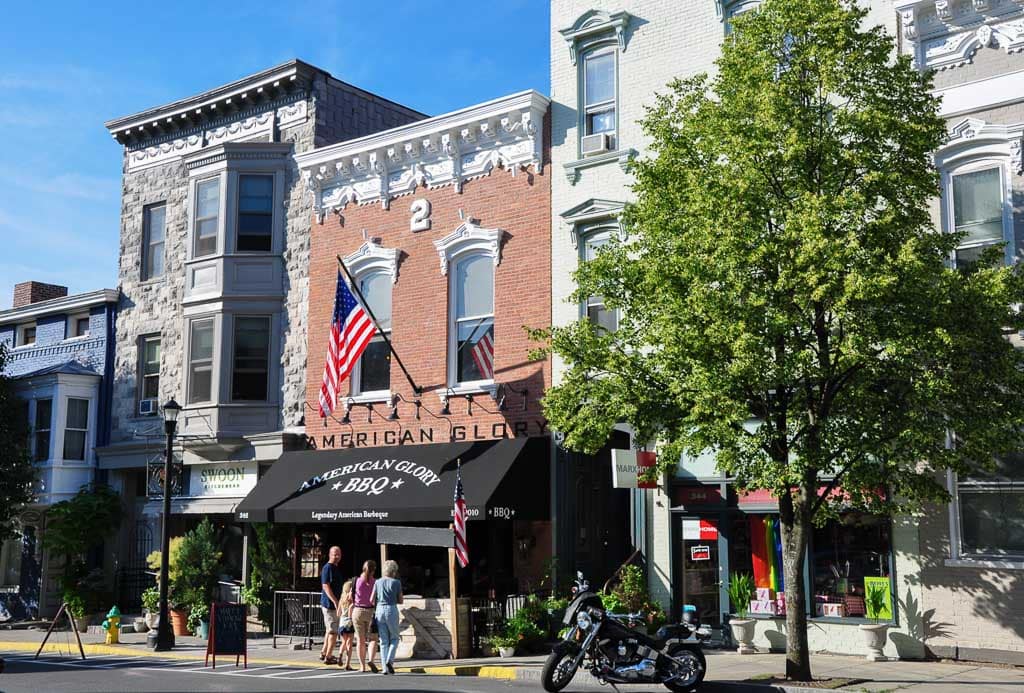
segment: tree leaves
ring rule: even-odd
[[[4,375],[8,352],[6,344],[0,344],[0,543],[17,532],[16,518],[23,508],[34,500],[34,487],[37,477],[37,472],[30,458],[29,445],[29,431],[25,403],[15,396],[10,378]]]

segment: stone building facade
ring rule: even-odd
[[[417,120],[424,115],[340,81],[319,68],[294,60],[209,91],[105,123],[114,140],[124,148],[119,275],[122,297],[116,340],[111,442],[99,451],[101,468],[107,469],[135,512],[134,526],[123,536],[125,563],[138,572],[154,536],[158,504],[148,500],[147,466],[162,461],[163,431],[159,408],[172,397],[184,407],[176,431],[184,467],[174,511],[185,515],[171,530],[179,533],[202,514],[226,515],[257,479],[260,462],[271,463],[303,431],[310,202],[300,181],[293,156],[313,148]],[[241,540],[229,552],[230,574],[239,578]],[[229,470],[234,484],[208,484],[205,480]]]
[[[4,375],[13,379],[14,393],[23,402],[25,419],[29,429],[29,449],[39,473],[36,501],[20,513],[16,536],[0,543],[0,603],[15,617],[52,616],[60,606],[59,578],[62,570],[61,558],[44,551],[41,542],[46,530],[46,511],[51,505],[73,497],[80,488],[94,480],[97,463],[97,449],[109,441],[114,335],[119,297],[118,290],[106,289],[68,296],[66,287],[30,281],[15,285],[13,307],[0,312],[0,344],[8,350]]]
[[[582,305],[565,301],[573,290],[572,271],[607,234],[617,232],[616,215],[630,197],[630,179],[620,164],[646,150],[637,119],[671,79],[712,71],[732,15],[756,8],[759,0],[710,0],[680,4],[658,1],[553,0],[551,4],[552,177],[552,323],[563,324],[587,316],[610,325],[615,317],[601,314],[599,305]],[[949,142],[935,154],[943,189],[933,206],[936,229],[969,231],[968,239],[952,262],[970,262],[984,246],[1003,243],[1006,263],[1016,262],[1022,245],[1020,205],[1024,122],[1024,18],[1019,0],[874,0],[868,3],[868,25],[883,27],[922,70],[934,70],[934,83],[950,128]],[[935,655],[1020,662],[1024,636],[1021,573],[1024,568],[1024,493],[1020,492],[1021,463],[1015,459],[1003,463],[997,475],[948,481],[954,503],[933,508],[922,517],[899,517],[886,524],[865,518],[848,518],[851,530],[834,527],[817,539],[819,554],[872,534],[888,555],[878,571],[889,576],[898,606],[885,653],[909,659]],[[700,577],[710,586],[706,597],[724,617],[728,572],[742,568],[749,541],[734,518],[773,512],[771,499],[751,498],[738,510],[729,485],[709,456],[683,460],[676,477],[657,490],[631,493],[633,545],[645,552],[651,591],[669,608],[694,597],[685,553],[689,524],[705,519],[715,525],[718,570]],[[811,649],[856,653],[864,652],[856,618],[815,618],[810,634]],[[763,648],[783,647],[785,623],[765,617],[758,622],[756,643]],[[567,452],[555,482],[567,485],[581,465]],[[584,540],[580,536],[557,548],[560,556],[578,555]],[[584,472],[584,481],[595,494],[608,492]],[[553,379],[557,384],[563,364],[554,362]],[[572,512],[556,520],[571,526]],[[608,460],[600,460],[600,474],[607,474]],[[633,444],[625,430],[621,444]]]

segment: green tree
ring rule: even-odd
[[[12,536],[17,532],[16,518],[19,512],[35,498],[33,490],[37,476],[35,467],[31,460],[29,445],[29,432],[25,403],[15,396],[10,378],[4,375],[8,354],[7,344],[0,344],[0,543]]]
[[[169,584],[175,606],[190,609],[207,606],[216,598],[222,552],[218,548],[217,533],[209,519],[205,517],[196,527],[185,534],[175,555],[176,559],[176,571]]]
[[[934,231],[928,206],[939,190],[931,155],[945,137],[929,75],[916,72],[882,28],[865,27],[865,10],[839,0],[766,0],[759,10],[736,18],[713,76],[676,81],[650,108],[643,124],[652,142],[651,155],[634,164],[636,202],[623,212],[624,235],[578,271],[578,300],[597,294],[621,313],[620,329],[610,334],[581,323],[538,333],[569,366],[563,382],[544,397],[546,414],[569,448],[589,452],[600,449],[618,420],[632,424],[641,439],[658,441],[662,473],[684,454],[716,450],[718,466],[742,488],[769,488],[779,499],[787,602],[787,677],[810,679],[803,572],[811,524],[850,506],[881,513],[909,512],[946,497],[941,470],[967,471],[1020,444],[1024,361],[1006,337],[1024,326],[1013,306],[1024,300],[1020,274],[984,262],[963,273],[947,267],[958,238]]]
[[[266,523],[255,523],[253,527],[253,540],[250,544],[250,560],[249,585],[244,588],[243,597],[246,603],[256,608],[260,619],[265,625],[270,625],[272,620],[273,598],[274,591],[290,587],[290,566],[287,558],[286,541],[286,530],[285,526]]]
[[[43,547],[64,558],[64,570],[61,577],[61,584],[65,602],[69,603],[76,616],[82,616],[90,600],[102,583],[101,574],[89,573],[86,561],[88,553],[97,547],[120,526],[123,514],[123,509],[119,495],[106,484],[85,484],[72,498],[55,504],[48,509],[46,517],[46,529],[42,539]]]

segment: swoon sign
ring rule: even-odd
[[[337,467],[307,480],[299,487],[299,494],[328,484],[332,490],[339,493],[372,496],[378,496],[393,490],[398,491],[406,482],[419,483],[427,488],[441,481],[438,474],[428,467],[409,460],[387,459],[378,459],[359,462]]]

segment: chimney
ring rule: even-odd
[[[68,287],[34,281],[29,281],[16,284],[14,288],[13,303],[13,308],[18,308],[43,301],[68,296]]]

